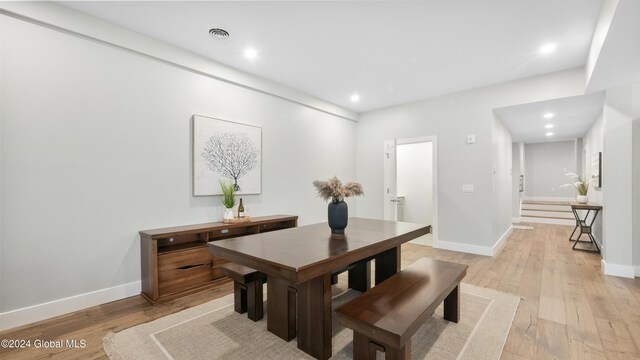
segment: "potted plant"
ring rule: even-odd
[[[233,183],[229,183],[219,180],[220,185],[222,192],[222,202],[226,209],[226,211],[223,217],[223,221],[230,221],[234,219],[234,215],[233,208],[236,202],[235,197],[235,187]]]
[[[571,179],[578,179],[572,183],[564,184],[560,186],[561,188],[566,187],[571,187],[575,188],[578,193],[578,195],[576,199],[578,203],[585,204],[589,201],[587,195],[589,187],[589,183],[587,181],[583,181],[580,176],[574,173],[568,173],[564,174]]]
[[[362,187],[359,183],[353,182],[348,182],[344,184],[335,176],[327,181],[317,180],[313,182],[319,197],[326,201],[330,201],[328,205],[328,222],[333,234],[343,235],[348,222],[348,207],[346,202],[344,202],[344,198],[355,196],[363,195]]]

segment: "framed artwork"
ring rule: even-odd
[[[519,180],[519,192],[524,192],[524,175],[521,174]]]
[[[261,185],[262,131],[260,127],[197,115],[193,115],[193,136],[192,140],[193,148],[192,156],[193,160],[193,196],[221,195],[220,181],[233,183],[238,195],[255,194],[261,194]]]
[[[602,184],[602,152],[598,152],[592,156],[592,172],[591,183],[593,187],[597,188],[601,188]]]

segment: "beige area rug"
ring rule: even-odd
[[[116,333],[111,333],[104,338],[104,349],[110,359],[248,359],[313,359],[297,348],[295,339],[287,342],[268,332],[265,318],[255,323],[246,317],[233,311],[233,296],[231,295]],[[461,321],[457,324],[442,319],[442,304],[427,322],[412,338],[412,359],[499,359],[520,300],[517,296],[466,284],[461,284]],[[342,326],[333,319],[333,359],[352,359],[352,331]],[[333,303],[334,308],[358,295],[357,291],[349,290],[334,296]]]

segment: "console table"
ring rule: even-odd
[[[172,299],[219,285],[224,277],[221,272],[220,265],[228,261],[209,254],[207,246],[208,242],[296,227],[298,216],[276,215],[252,218],[251,221],[230,224],[219,222],[163,228],[140,231],[142,296],[153,304]]]
[[[580,204],[572,204],[571,207],[573,213],[576,220],[576,225],[572,233],[569,238],[569,240],[574,242],[572,249],[576,250],[592,252],[600,252],[600,249],[592,233],[593,224],[598,214],[602,209],[602,206],[598,205]],[[576,245],[580,242],[593,243],[596,249],[576,248]],[[589,241],[584,240],[580,240],[580,238],[584,233],[589,237]],[[584,217],[580,217],[579,210],[586,210]],[[574,235],[579,228],[580,231],[577,238],[573,239]],[[593,217],[589,221],[589,216],[593,211]]]

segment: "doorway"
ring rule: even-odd
[[[431,225],[431,235],[417,239],[416,243],[430,246],[432,241],[437,239],[437,144],[436,137],[423,137],[408,139],[392,139],[384,142],[384,216],[385,220],[413,222],[427,225]]]

